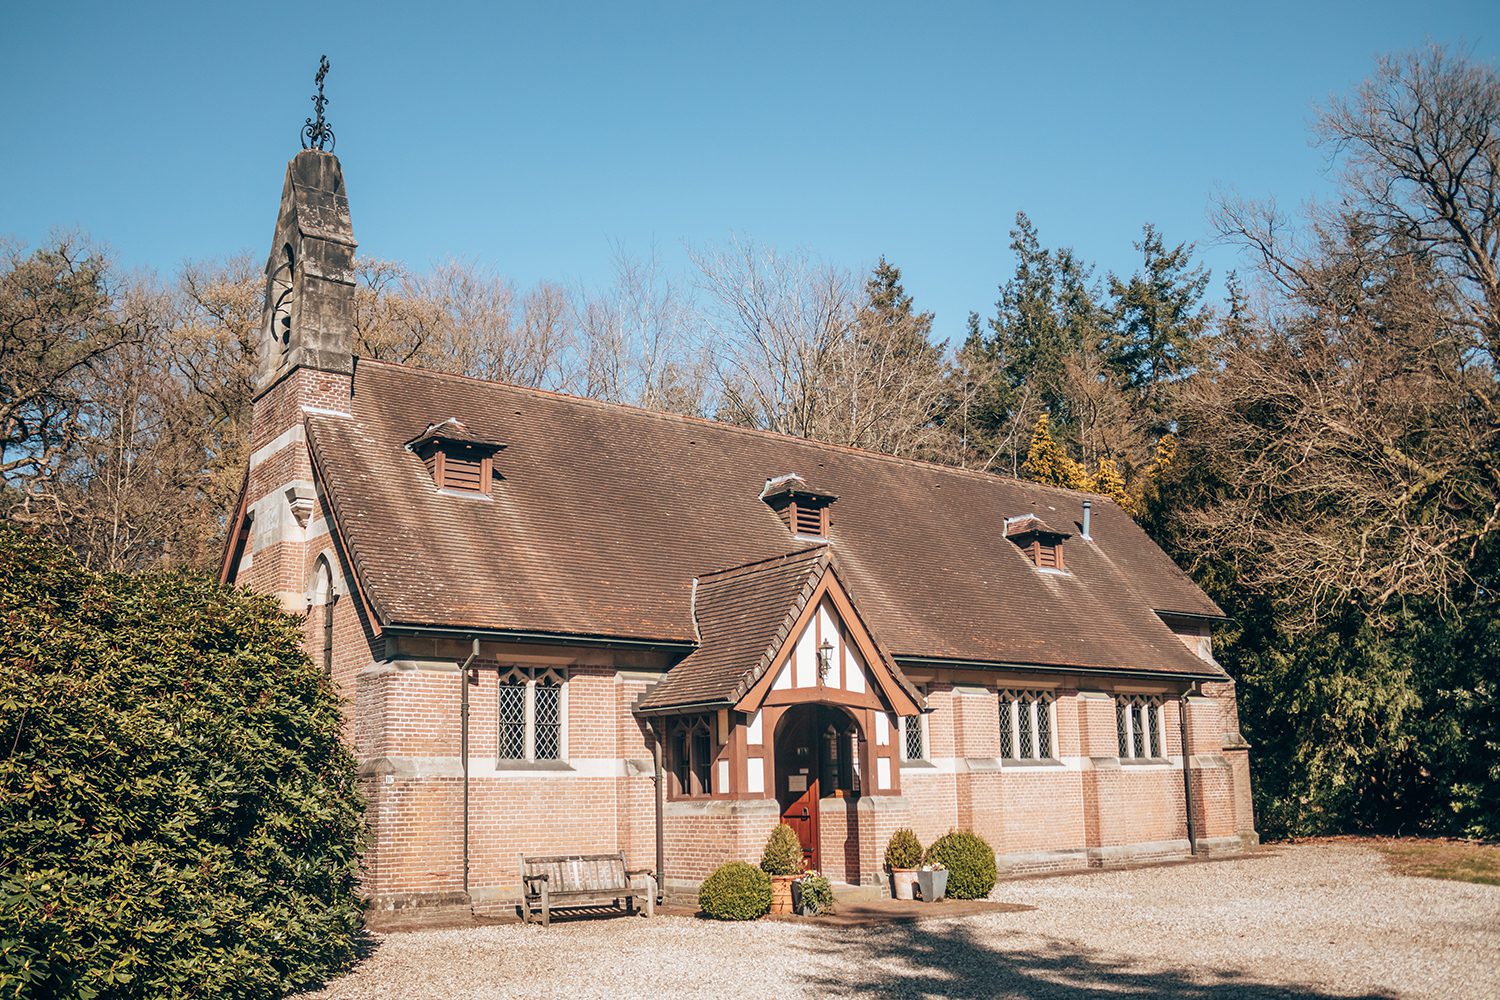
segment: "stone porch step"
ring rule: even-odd
[[[832,888],[836,905],[852,906],[878,902],[889,897],[888,887],[884,884],[866,885],[856,885],[838,882],[832,882]]]

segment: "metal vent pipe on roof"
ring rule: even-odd
[[[1081,538],[1091,540],[1091,530],[1092,502],[1089,500],[1084,500],[1082,506]]]

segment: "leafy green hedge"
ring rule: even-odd
[[[941,863],[948,871],[947,896],[960,899],[981,899],[987,897],[994,887],[998,876],[995,854],[991,846],[980,836],[969,831],[950,831],[928,847],[925,860],[929,863]]]
[[[108,577],[87,571],[68,553],[13,529],[0,528],[0,996],[141,997],[207,996],[272,997],[314,985],[352,962],[361,927],[356,881],[362,813],[353,758],[343,743],[335,694],[301,649],[301,625],[269,599],[227,590],[204,578],[178,574]]]
[[[700,885],[699,906],[706,915],[718,920],[750,920],[759,918],[769,912],[772,900],[771,878],[758,868],[742,861],[732,861],[720,866]]]

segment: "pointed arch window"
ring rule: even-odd
[[[500,671],[497,698],[497,756],[500,761],[560,761],[566,759],[566,672],[560,668],[539,668],[511,667]]]
[[[1161,759],[1166,757],[1163,700],[1162,696],[1122,696],[1116,696],[1116,715],[1119,756],[1123,759]]]
[[[1056,757],[1053,735],[1054,729],[1055,694],[1051,691],[1001,690],[999,694],[999,729],[1001,758],[1005,760],[1048,760]]]
[[[713,795],[713,771],[715,743],[710,719],[706,716],[688,716],[673,720],[669,726],[667,743],[668,767],[674,781],[673,796],[679,798],[706,797]]]

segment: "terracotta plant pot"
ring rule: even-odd
[[[914,899],[914,890],[917,878],[916,870],[906,869],[892,869],[890,873],[892,897],[896,899],[905,900]]]
[[[772,875],[771,879],[772,885],[772,893],[771,914],[794,914],[793,883],[798,879],[797,875],[781,876]]]

